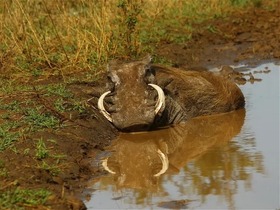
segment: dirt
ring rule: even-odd
[[[53,192],[53,196],[49,198],[43,207],[38,207],[38,209],[86,209],[80,198],[86,183],[90,179],[97,178],[106,172],[97,167],[93,167],[92,161],[95,156],[116,137],[118,133],[114,127],[100,116],[97,110],[89,106],[88,108],[89,112],[87,116],[75,116],[71,118],[63,116],[61,118],[65,117],[66,125],[60,129],[54,130],[46,130],[38,132],[31,136],[24,136],[24,141],[19,141],[15,147],[20,148],[17,152],[0,152],[0,160],[5,160],[5,167],[8,171],[9,176],[0,176],[0,190],[14,189],[15,187],[38,188],[46,188]],[[245,62],[251,64],[259,63],[265,60],[280,60],[280,7],[274,10],[267,10],[259,8],[253,8],[249,10],[236,12],[232,16],[225,19],[216,19],[193,26],[200,29],[197,33],[193,34],[192,40],[182,44],[167,43],[163,42],[158,46],[155,54],[159,57],[164,58],[171,62],[173,66],[188,69],[204,68],[224,66],[241,63]],[[38,160],[34,160],[34,154],[22,155],[25,148],[29,148],[32,152],[35,148],[33,139],[44,138],[55,139],[55,142],[48,141],[46,147],[51,149],[52,154],[68,154],[59,160],[59,163],[55,163],[61,172],[57,173],[52,169],[43,169],[37,166]],[[90,91],[95,87],[99,87],[103,83],[101,79],[98,83],[88,84],[72,84],[68,88],[78,97],[85,100],[91,97]],[[59,159],[52,159],[54,161]]]
[[[245,62],[251,64],[259,63],[265,60],[276,59],[280,60],[280,23],[279,6],[277,9],[270,11],[256,8],[248,11],[240,11],[225,19],[217,19],[193,26],[194,28],[199,28],[199,32],[194,34],[191,41],[183,44],[163,43],[158,47],[156,54],[169,60],[174,66],[187,69],[195,69],[201,67],[216,67],[224,65],[230,65]]]

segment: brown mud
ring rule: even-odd
[[[98,168],[92,166],[91,161],[95,156],[117,136],[117,132],[96,110],[89,107],[89,111],[88,115],[83,117],[79,117],[73,113],[74,117],[65,119],[67,125],[62,128],[55,131],[51,130],[36,133],[33,137],[25,136],[25,141],[21,141],[17,144],[17,148],[35,150],[34,142],[30,139],[37,139],[47,137],[47,139],[55,139],[55,143],[51,142],[46,143],[47,148],[51,148],[53,154],[66,154],[68,155],[61,159],[58,165],[60,172],[56,173],[52,170],[43,170],[36,166],[38,160],[34,160],[34,154],[26,155],[19,155],[24,153],[23,151],[13,152],[0,152],[0,160],[5,160],[5,167],[8,171],[9,176],[0,176],[1,185],[0,190],[14,189],[15,187],[38,188],[44,188],[53,192],[53,196],[51,196],[43,207],[39,207],[36,209],[85,209],[85,207],[78,197],[85,187],[86,181],[94,177],[97,177],[107,172]],[[280,60],[280,6],[276,9],[272,10],[266,10],[259,8],[255,8],[238,12],[224,19],[216,19],[193,26],[200,29],[192,36],[192,40],[183,44],[166,43],[162,43],[157,47],[156,55],[170,61],[174,66],[186,69],[194,69],[202,67],[217,67],[245,62],[253,64],[259,63],[265,60]],[[80,84],[72,85],[68,88],[79,98],[86,100],[91,97],[90,92],[94,87],[98,87],[99,82],[91,84]],[[62,118],[65,116],[58,116]]]

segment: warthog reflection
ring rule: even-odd
[[[150,191],[157,190],[160,177],[163,173],[178,173],[181,167],[185,166],[187,162],[200,156],[212,147],[224,144],[226,143],[239,133],[244,122],[245,114],[245,109],[223,114],[209,116],[205,116],[192,119],[187,122],[168,128],[155,131],[139,133],[122,133],[119,137],[108,149],[112,151],[112,155],[103,161],[104,168],[114,176],[114,185],[121,188],[146,189]]]

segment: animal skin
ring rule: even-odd
[[[111,121],[116,128],[122,131],[135,131],[148,130],[179,123],[198,116],[209,115],[228,112],[239,109],[244,107],[245,103],[244,96],[238,86],[233,82],[220,76],[208,71],[186,71],[180,69],[151,64],[151,58],[148,56],[141,60],[122,63],[118,61],[111,62],[108,67],[108,81],[106,87],[108,91],[101,96],[98,103],[99,108],[106,118]]]

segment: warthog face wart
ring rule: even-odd
[[[150,66],[151,59],[148,55],[144,60],[131,63],[125,63],[111,62],[108,67],[108,84],[107,82],[108,91],[102,94],[98,101],[98,107],[102,114],[120,130],[127,131],[132,131],[147,130],[153,123],[156,116],[161,114],[165,106],[165,99],[163,91],[160,87],[154,84],[155,78]],[[105,109],[104,101],[107,101]]]

